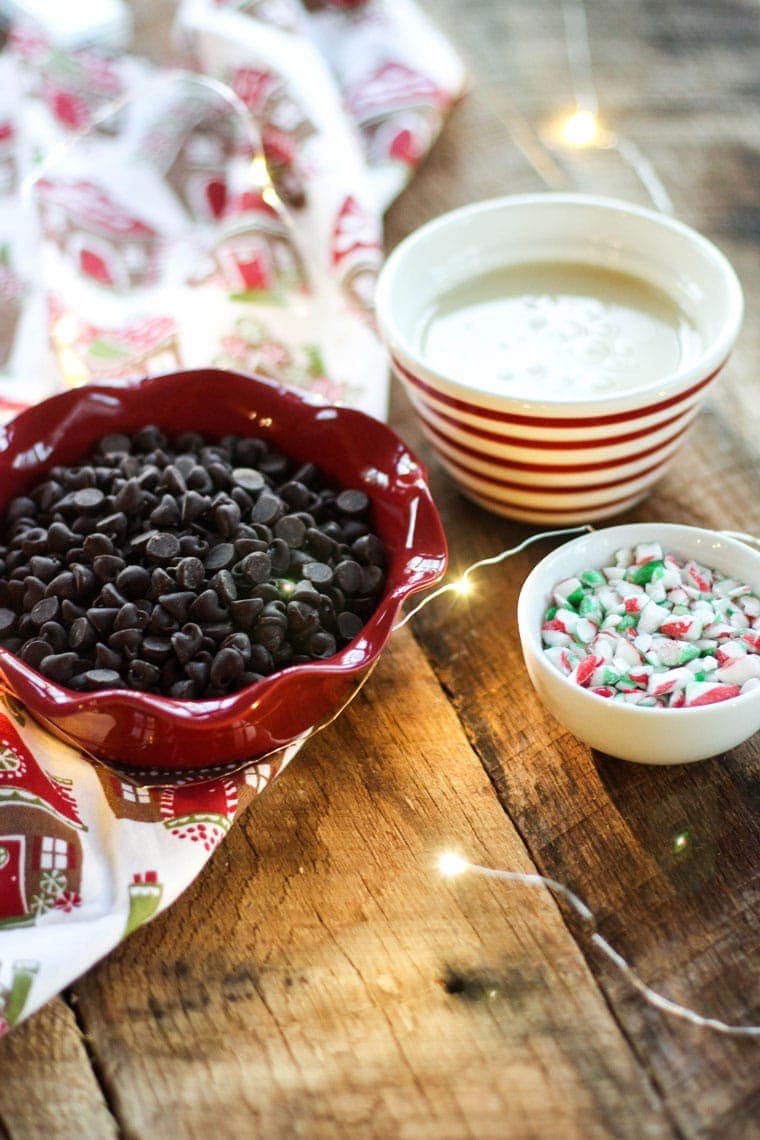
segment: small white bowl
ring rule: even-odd
[[[692,762],[712,757],[739,745],[760,729],[760,688],[714,705],[677,709],[647,708],[610,701],[571,682],[548,661],[541,644],[541,623],[557,583],[584,570],[609,565],[616,550],[643,542],[658,541],[663,549],[746,582],[760,595],[760,554],[743,543],[709,530],[671,524],[644,523],[601,529],[564,544],[543,559],[526,578],[517,603],[518,626],[525,663],[533,685],[550,712],[575,735],[599,751],[633,762],[662,765]]]
[[[546,193],[509,197],[476,203],[434,219],[404,240],[387,261],[379,278],[375,302],[378,321],[395,373],[405,387],[439,461],[466,495],[493,512],[526,521],[564,524],[608,517],[629,508],[646,494],[673,457],[735,342],[743,314],[742,288],[725,256],[700,234],[672,218],[624,202],[587,195]],[[674,299],[697,326],[703,348],[691,364],[668,376],[657,376],[634,389],[583,400],[508,397],[474,368],[467,384],[442,373],[427,363],[418,343],[420,325],[436,298],[453,286],[496,268],[529,261],[572,261],[622,271],[644,279]]]

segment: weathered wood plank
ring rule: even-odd
[[[81,1012],[126,1133],[137,1138],[163,1134],[170,1120],[175,1136],[201,1137],[221,1127],[223,1135],[429,1137],[654,1137],[673,1135],[550,897],[473,880],[450,886],[434,870],[435,855],[454,842],[496,863],[530,870],[532,865],[418,648],[406,632],[399,635],[368,687],[336,725],[312,742],[288,773],[246,815],[199,881],[167,915],[133,937],[77,986]]]
[[[0,1136],[13,1140],[38,1140],[42,1137],[53,1136],[58,1140],[109,1140],[119,1135],[117,1126],[95,1078],[73,1013],[63,1000],[56,999],[0,1043]]]
[[[485,576],[465,618],[441,603],[421,616],[415,629],[512,819],[541,869],[569,881],[603,916],[603,931],[640,966],[642,975],[676,999],[729,1020],[757,1022],[758,898],[757,740],[723,758],[694,768],[655,772],[595,756],[540,710],[521,665],[513,610],[520,583],[539,555],[535,552]],[[609,124],[635,138],[660,170],[681,216],[713,235],[734,261],[750,300],[760,287],[756,193],[757,90],[753,49],[758,37],[757,14],[748,4],[613,4],[587,4],[601,108]],[[391,245],[416,224],[467,199],[542,186],[508,136],[513,131],[571,105],[559,7],[523,3],[459,5],[443,0],[427,6],[444,17],[485,83],[455,115],[443,143],[388,219]],[[760,332],[749,320],[733,358],[697,429],[670,473],[647,502],[629,516],[760,530],[760,423],[757,374]],[[590,962],[627,1034],[685,1135],[750,1136],[757,1122],[756,1047],[706,1035],[662,1019],[621,991],[619,980],[592,957]],[[465,505],[432,460],[433,487],[449,534],[454,567],[510,545],[528,531]],[[646,199],[611,154],[565,164],[577,187]],[[396,394],[394,420],[425,457],[430,458],[402,395]]]

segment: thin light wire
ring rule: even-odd
[[[585,5],[579,0],[563,0],[562,9],[564,23],[566,47],[576,105],[580,109],[588,112],[595,116],[598,112],[598,100],[593,71]]]
[[[707,1029],[727,1036],[743,1038],[760,1038],[760,1025],[735,1025],[710,1017],[706,1017],[687,1007],[664,996],[644,982],[630,964],[598,931],[598,920],[584,901],[569,888],[557,880],[535,873],[525,873],[495,869],[460,859],[450,877],[464,871],[470,871],[485,877],[536,888],[546,887],[555,895],[561,897],[586,924],[594,929],[590,940],[615,966],[619,971],[648,1003],[662,1012],[700,1028]]]
[[[463,593],[462,585],[468,581],[471,574],[482,567],[496,565],[522,551],[531,545],[542,540],[569,535],[593,532],[594,528],[589,523],[571,528],[557,529],[532,535],[514,547],[477,561],[468,566],[457,581],[445,584],[428,595],[410,610],[393,627],[394,632],[402,628],[424,608],[439,597],[450,592]]]

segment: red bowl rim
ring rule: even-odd
[[[390,637],[399,608],[409,596],[434,584],[446,571],[448,556],[445,534],[427,483],[427,469],[394,431],[384,423],[357,409],[327,403],[258,375],[246,375],[222,369],[210,368],[182,371],[146,378],[133,383],[86,385],[54,396],[24,410],[3,426],[7,455],[14,427],[28,425],[39,416],[57,408],[63,411],[94,395],[133,397],[151,386],[172,383],[206,383],[210,377],[232,378],[265,388],[299,411],[312,407],[316,413],[335,412],[340,419],[360,423],[377,437],[401,448],[408,461],[402,487],[417,498],[414,523],[430,550],[411,549],[397,576],[362,629],[358,646],[354,640],[329,659],[286,667],[228,696],[187,701],[124,688],[107,689],[87,693],[77,692],[51,681],[10,651],[0,647],[0,685],[13,693],[14,674],[36,690],[37,702],[33,711],[52,719],[88,709],[106,712],[116,704],[143,714],[148,710],[163,719],[191,718],[207,725],[230,720],[255,704],[263,704],[275,688],[286,688],[308,677],[352,676],[373,666]]]

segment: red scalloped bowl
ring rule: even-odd
[[[19,700],[34,717],[67,742],[108,763],[152,775],[202,771],[254,760],[293,742],[334,714],[378,657],[389,638],[400,606],[409,595],[436,582],[446,570],[447,554],[444,533],[426,481],[426,471],[398,436],[382,423],[356,410],[317,404],[302,395],[265,380],[212,369],[156,377],[125,387],[87,386],[53,397],[25,411],[0,430],[0,509],[40,479],[52,465],[78,463],[104,434],[133,431],[151,421],[171,436],[193,429],[212,439],[231,433],[262,436],[298,462],[313,461],[336,486],[363,488],[373,503],[373,523],[388,550],[387,585],[378,607],[355,640],[330,659],[286,668],[233,695],[210,700],[182,701],[125,689],[78,694],[48,680],[9,651],[0,649],[0,687]]]

